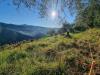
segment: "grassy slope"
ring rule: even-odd
[[[0,75],[83,75],[84,73],[88,73],[90,68],[91,58],[90,53],[90,49],[92,50],[93,56],[96,62],[95,68],[95,72],[99,71],[98,70],[97,68],[99,68],[100,69],[100,33],[100,29],[90,29],[90,30],[80,33],[72,35],[72,37],[71,39],[67,38],[62,37],[64,36],[59,36],[61,35],[51,37],[43,38],[39,40],[35,41],[30,41],[22,42],[21,44],[7,45],[3,47],[0,48]],[[89,46],[90,44],[90,48]]]

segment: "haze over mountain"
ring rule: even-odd
[[[46,35],[50,29],[54,29],[53,28],[49,28],[37,26],[27,25],[23,24],[25,25],[20,25],[10,24],[4,23],[0,23],[0,44],[11,43],[12,43],[24,40],[35,39],[41,38],[41,37]]]

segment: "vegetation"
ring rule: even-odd
[[[59,31],[60,34],[54,35],[56,34],[55,31],[52,30],[47,33],[52,37],[45,36],[47,37],[42,38],[37,40],[25,41],[18,43],[10,45],[8,44],[9,45],[0,46],[0,75],[88,75],[89,72],[91,67],[91,63],[93,62],[93,67],[92,71],[94,71],[95,75],[100,75],[100,30],[98,27],[100,27],[100,0],[12,0],[14,5],[18,6],[19,7],[22,5],[24,5],[29,8],[33,8],[34,7],[39,13],[41,17],[48,17],[48,13],[47,13],[49,8],[56,8],[55,12],[56,11],[62,12],[57,15],[60,20],[59,21],[64,24],[63,25],[61,29]],[[75,16],[76,13],[76,17],[75,24],[73,27],[69,28],[70,27],[69,23],[64,23],[62,22],[67,22],[66,17],[66,13],[67,15],[66,9],[69,9],[72,14],[73,12]],[[79,32],[81,33],[77,33],[71,34],[71,38],[67,38],[66,36],[70,36],[69,31],[74,32]],[[85,32],[80,32],[80,31],[84,31]],[[59,35],[62,34],[64,35]]]
[[[74,29],[79,31],[83,31],[87,29],[96,27],[100,27],[100,9],[99,11],[100,7],[100,1],[98,0],[90,0],[88,3],[90,4],[86,5],[84,6],[86,7],[82,7],[82,4],[81,6],[78,13],[77,14],[76,20],[75,23],[76,21],[74,28]]]
[[[63,23],[62,27],[58,30],[58,34],[61,34],[65,36],[66,37],[70,37],[72,36],[68,33],[73,31],[71,31],[72,27],[72,24],[67,24],[66,22],[64,23]],[[66,33],[67,32],[66,36],[64,33]]]
[[[54,35],[56,36],[42,38],[36,41],[37,40],[31,41],[24,41],[16,44],[0,46],[0,75],[81,75],[88,74],[88,73],[90,69],[90,65],[92,61],[91,62],[90,50],[91,48],[93,55],[93,57],[95,61],[94,70],[94,71],[96,75],[99,71],[100,72],[100,37],[100,29],[95,28],[91,29],[90,29],[84,32],[79,33],[71,35],[74,37],[70,38],[66,38],[60,35]]]

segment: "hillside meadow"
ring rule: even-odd
[[[42,38],[38,40],[25,41],[17,43],[17,44],[8,45],[0,46],[0,75],[88,75],[91,65],[92,60],[91,56],[91,52],[93,54],[93,58],[95,62],[94,67],[94,72],[96,75],[100,75],[100,29],[98,28],[94,28],[80,33],[71,34],[72,37],[71,38],[67,38],[61,35],[57,35],[49,37]]]

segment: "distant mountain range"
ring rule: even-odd
[[[48,31],[51,29],[56,29],[54,28],[49,28],[37,26],[27,25],[20,25],[10,24],[4,23],[0,23],[0,45],[10,43],[14,43],[19,41],[33,39],[37,39],[42,37],[46,35],[47,35]]]

